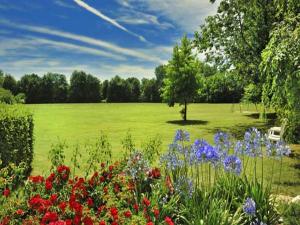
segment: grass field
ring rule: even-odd
[[[191,133],[191,138],[203,138],[212,142],[214,133],[218,130],[230,131],[235,137],[241,137],[246,129],[254,126],[264,130],[273,125],[271,119],[267,125],[259,119],[254,107],[242,107],[249,113],[241,113],[239,105],[225,104],[191,104],[188,108],[188,123],[183,124],[179,114],[180,107],[169,108],[164,104],[146,104],[142,103],[138,104],[134,103],[130,104],[59,104],[25,105],[34,113],[35,129],[35,153],[33,165],[34,169],[33,174],[46,172],[49,168],[49,164],[47,156],[51,145],[57,143],[59,140],[64,141],[70,146],[66,151],[67,161],[70,157],[73,145],[93,142],[99,135],[100,131],[104,131],[108,136],[113,148],[113,154],[114,158],[118,157],[121,150],[121,140],[129,130],[135,140],[137,147],[141,146],[141,143],[149,138],[158,134],[161,138],[163,142],[163,150],[167,149],[168,144],[172,141],[174,133],[179,128],[187,130]],[[283,172],[284,192],[293,195],[300,193],[300,179],[299,160],[300,146],[292,146],[296,153],[294,158],[289,158],[284,160]],[[266,166],[265,170],[268,171],[270,166]],[[275,165],[278,169],[279,163]]]

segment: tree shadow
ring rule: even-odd
[[[269,120],[276,120],[277,118],[277,114],[275,113],[266,113],[266,119]],[[259,119],[260,115],[260,113],[248,113],[250,114],[246,114],[243,116],[249,117],[253,119]]]
[[[180,120],[170,120],[172,121],[167,121],[167,123],[177,125],[183,126],[190,125],[204,125],[208,124],[208,121],[198,120],[186,120],[188,121]]]

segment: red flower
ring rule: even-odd
[[[124,216],[128,218],[130,218],[132,214],[129,210],[128,210],[124,212]]]
[[[6,188],[3,192],[3,196],[8,197],[10,194],[10,189]]]
[[[113,225],[117,225],[119,224],[115,221],[114,221],[110,224]]]
[[[102,169],[103,168],[105,167],[105,163],[103,161],[101,164]]]
[[[118,184],[114,184],[114,192],[116,193],[120,192],[120,189]]]
[[[93,225],[93,221],[90,217],[86,216],[83,220],[84,225]]]
[[[105,181],[105,177],[103,176],[100,177],[100,182],[104,182]]]
[[[148,198],[146,197],[144,197],[143,200],[143,204],[148,207],[150,204],[150,202]]]
[[[105,208],[105,205],[100,205],[102,206],[98,207],[98,211],[99,215]]]
[[[30,176],[29,179],[31,182],[36,183],[42,183],[44,181],[44,177],[37,175],[39,176]]]
[[[73,222],[74,225],[80,225],[81,223],[81,216],[79,215],[75,215]]]
[[[112,216],[114,216],[118,215],[118,209],[116,207],[112,207],[111,209],[110,207],[110,212]]]
[[[172,222],[171,218],[167,217],[165,217],[165,222],[169,225],[174,225],[173,220]]]
[[[53,194],[50,196],[50,200],[52,203],[53,204],[57,201],[58,195],[57,194]]]
[[[57,167],[57,171],[61,176],[63,180],[67,180],[69,176],[70,172],[70,168],[66,166],[62,165]]]
[[[99,225],[106,225],[106,222],[103,220],[99,222]]]
[[[93,207],[94,203],[92,198],[89,197],[87,200],[87,203],[90,208]]]
[[[19,210],[16,210],[16,214],[19,215],[23,215],[24,213],[25,212],[21,209],[17,209]]]
[[[65,212],[66,206],[67,208],[67,203],[65,202],[61,202],[58,207],[60,208],[62,212]]]
[[[46,190],[50,191],[51,190],[53,186],[52,187],[52,182],[51,182],[47,180],[46,179],[45,188]]]
[[[153,211],[154,214],[157,220],[158,216],[159,218],[159,210],[155,208]]]
[[[147,175],[151,178],[158,179],[162,176],[161,175],[159,168],[154,168],[149,171],[149,175]]]
[[[43,223],[54,222],[58,220],[58,216],[56,212],[46,212],[42,219],[42,221]]]
[[[139,209],[139,207],[137,203],[136,202],[133,206],[133,208],[134,208],[137,213]]]
[[[152,223],[151,221],[146,224],[148,225],[154,225],[153,222]]]
[[[109,171],[112,171],[114,168],[114,166],[112,165],[109,166]]]
[[[51,173],[46,180],[46,181],[51,182],[53,182],[55,178],[55,174],[53,173]]]

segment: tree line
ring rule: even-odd
[[[164,78],[162,66],[156,68],[156,78],[152,78],[150,79],[144,78],[140,80],[134,77],[131,77],[124,79],[119,76],[115,76],[109,80],[105,80],[102,82],[96,77],[83,71],[74,71],[70,78],[70,82],[68,82],[65,75],[56,73],[48,73],[42,76],[35,74],[27,74],[16,80],[11,74],[5,74],[0,70],[0,88],[9,91],[14,95],[22,93],[25,95],[25,103],[88,103],[105,101],[106,102],[161,102],[160,92],[163,76]]]

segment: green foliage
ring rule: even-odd
[[[63,142],[59,142],[56,144],[51,146],[51,148],[48,154],[48,157],[51,163],[51,170],[53,170],[57,168],[58,166],[63,165],[64,165],[65,161],[65,156],[64,152],[67,147],[67,145]]]
[[[0,70],[0,89],[2,87],[4,78],[4,74],[2,70]]]
[[[162,149],[162,141],[160,136],[158,135],[155,136],[150,138],[142,144],[142,152],[144,157],[150,164],[155,163],[159,156]]]
[[[295,1],[289,0],[286,10],[280,11],[281,16],[284,19],[279,23],[277,23],[271,34],[271,39],[262,55],[261,71],[264,79],[263,92],[263,102],[265,106],[275,108],[281,119],[286,118],[288,119],[288,124],[285,139],[291,142],[299,142],[300,138],[300,103],[299,99],[300,93],[300,71],[299,67],[300,43],[300,16],[299,11],[300,5],[299,1]],[[282,9],[281,1],[278,1],[278,8]]]
[[[128,130],[125,136],[121,141],[122,146],[124,151],[124,157],[128,157],[131,154],[136,150],[135,144],[133,140],[132,136],[130,132],[130,130]]]
[[[87,159],[87,161],[85,171],[85,176],[87,177],[91,172],[95,172],[100,167],[98,166],[102,163],[106,163],[107,164],[111,163],[112,152],[111,145],[106,134],[102,132],[101,132],[99,138],[95,144],[86,145]]]
[[[281,203],[279,207],[281,214],[283,218],[283,221],[285,225],[296,225],[300,224],[300,204],[299,202],[297,203]]]
[[[187,108],[188,103],[192,102],[197,93],[198,85],[197,78],[199,63],[195,56],[192,52],[192,47],[191,43],[185,35],[181,41],[181,46],[174,46],[172,58],[169,62],[167,66],[167,71],[166,76],[164,80],[164,85],[162,93],[163,100],[168,103],[169,106],[174,106],[174,103],[178,103],[185,106],[181,112],[182,112],[184,122],[186,120]]]
[[[100,81],[95,77],[82,71],[74,71],[72,74],[70,81],[70,89],[69,98],[70,102],[83,103],[83,102],[87,103],[92,102],[100,102]]]
[[[276,17],[274,1],[264,0],[259,1],[253,0],[222,0],[219,5],[218,10],[216,15],[207,17],[204,25],[202,25],[200,31],[195,33],[195,43],[201,53],[205,53],[207,61],[212,63],[222,68],[227,69],[233,67],[237,70],[238,74],[242,75],[244,79],[255,83],[259,82],[259,65],[261,61],[261,52],[266,46],[269,40],[269,35]]]
[[[4,77],[4,79],[2,85],[3,88],[8,90],[12,92],[15,95],[17,92],[17,83],[14,77],[10,75],[6,74]]]
[[[20,80],[18,83],[18,88],[19,92],[24,93],[26,97],[26,103],[37,103],[41,102],[41,93],[42,95],[41,84],[42,80],[41,79],[38,75],[34,74],[29,74],[31,75],[24,75]]]
[[[143,78],[141,82],[141,88],[142,92],[141,93],[141,100],[144,102],[159,102],[161,101],[160,94],[160,87],[156,79],[152,78],[152,79]]]
[[[244,88],[244,94],[242,100],[242,101],[246,103],[250,103],[259,104],[261,101],[261,87],[258,85],[256,85],[252,83],[248,85]]]
[[[15,101],[14,97],[10,91],[2,88],[0,88],[0,104],[3,103],[7,104],[11,104],[15,103]]]
[[[68,84],[65,76],[61,74],[52,73],[48,73],[42,77],[41,85],[42,93],[42,102],[45,103],[58,103],[67,102],[68,92]]]
[[[26,167],[28,173],[31,169],[31,164],[33,157],[33,127],[34,127],[32,114],[20,106],[16,106],[0,105],[0,154],[1,152],[0,159],[2,162],[1,168],[7,166],[11,163],[15,163],[17,167],[21,162],[25,162]]]
[[[199,77],[200,86],[198,90],[198,96],[194,99],[198,102],[221,103],[234,103],[239,102],[242,96],[244,84],[235,73],[231,72],[219,72],[215,74],[207,77],[203,76]]]

